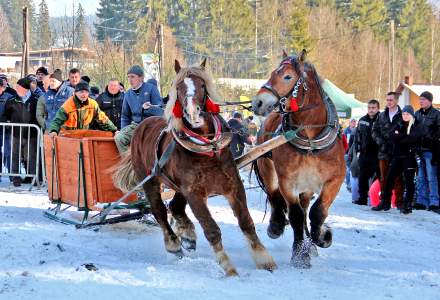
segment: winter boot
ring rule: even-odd
[[[378,206],[372,208],[373,211],[386,211],[390,210],[391,206],[391,201],[383,199],[382,198]]]
[[[407,215],[405,214],[409,214],[412,213],[412,209],[410,203],[408,199],[405,199],[402,207],[398,209],[400,210],[400,213]]]

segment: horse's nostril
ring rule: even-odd
[[[258,108],[261,108],[263,104],[264,103],[260,100],[257,105]]]

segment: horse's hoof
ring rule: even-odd
[[[181,237],[181,246],[185,249],[189,251],[195,251],[196,249],[196,240],[192,240],[185,238]]]
[[[183,250],[181,249],[180,249],[176,251],[170,251],[168,250],[169,253],[175,255],[177,258],[182,259],[184,256]]]
[[[236,269],[231,269],[225,272],[227,273],[225,275],[228,277],[235,277],[239,276],[238,271],[237,273]]]
[[[258,269],[265,270],[271,272],[275,271],[278,268],[275,262],[273,261],[271,262],[270,262],[258,265],[257,268]]]
[[[316,235],[318,234],[313,234],[312,232],[312,239],[314,244],[321,248],[327,248],[331,246],[332,244],[332,232],[330,228],[325,226],[324,225],[319,236]]]
[[[318,249],[317,248],[315,244],[311,244],[310,248],[310,252],[309,252],[312,257],[318,257],[319,255]]]
[[[272,239],[276,239],[280,237],[284,232],[285,226],[284,224],[274,223],[276,222],[270,222],[267,229],[267,235]]]
[[[297,255],[293,257],[292,256],[291,262],[294,267],[300,269],[309,269],[312,267],[311,263],[310,256],[306,257],[303,255]]]
[[[304,269],[308,269],[311,268],[311,256],[310,254],[311,250],[311,246],[312,244],[306,240],[302,242],[302,243],[298,245],[294,244],[293,249],[293,251],[291,261],[292,265],[296,268]]]

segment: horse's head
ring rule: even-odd
[[[216,93],[212,79],[205,70],[206,59],[204,59],[200,65],[184,68],[181,67],[179,61],[175,59],[175,70],[177,75],[169,92],[169,101],[166,108],[165,115],[167,120],[171,121],[171,126],[176,129],[184,123],[195,129],[200,128],[205,124],[205,116],[207,112],[217,112],[218,106],[210,99],[219,99]],[[173,122],[173,120],[178,122]]]
[[[297,103],[288,101],[297,97],[300,89],[302,88],[306,91],[304,66],[305,62],[306,52],[304,49],[299,55],[289,56],[283,50],[283,59],[278,68],[273,71],[269,79],[261,88],[258,93],[254,98],[252,102],[252,108],[254,113],[258,115],[266,115],[275,109],[279,105],[285,110],[290,110],[295,111]]]

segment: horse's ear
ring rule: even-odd
[[[204,71],[205,69],[207,59],[207,57],[204,57],[200,65],[200,66]]]
[[[176,59],[175,60],[174,69],[177,75],[177,72],[178,74],[181,68],[179,61]]]
[[[288,56],[287,52],[283,49],[283,59],[287,58]]]
[[[299,60],[302,63],[304,63],[306,59],[307,53],[306,49],[303,49],[299,55],[298,54]]]

